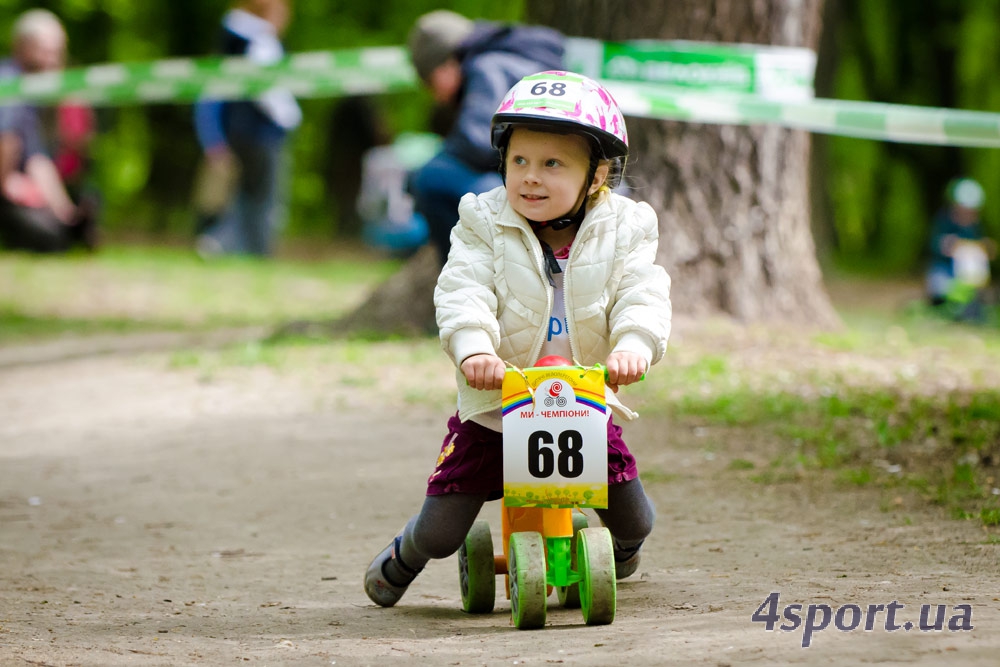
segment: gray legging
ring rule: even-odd
[[[451,494],[426,497],[420,513],[411,518],[404,531],[400,552],[401,559],[410,569],[420,570],[428,560],[448,557],[459,549],[487,498],[486,494],[456,494]],[[618,548],[627,549],[641,543],[651,532],[656,513],[638,478],[619,484],[609,485],[609,508],[595,510],[612,535]]]

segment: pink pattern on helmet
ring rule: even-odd
[[[608,136],[627,146],[628,140],[624,119],[614,98],[601,84],[585,76],[563,71],[547,71],[523,79],[510,89],[497,109],[496,114],[504,114],[504,122],[510,122],[515,115],[539,119],[564,120],[572,121],[601,135]],[[558,84],[560,93],[552,94],[552,84]]]

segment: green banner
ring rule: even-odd
[[[771,99],[805,100],[812,97],[816,55],[812,50],[800,48],[676,41],[641,40],[626,42],[603,42],[588,39],[570,38],[567,42],[566,60],[568,69],[599,79],[654,83],[690,90],[752,94]]]

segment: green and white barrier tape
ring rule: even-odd
[[[723,45],[695,45],[688,43],[637,42],[625,44],[603,44],[590,40],[570,40],[567,62],[606,81],[628,116],[722,124],[772,124],[824,133],[889,141],[979,147],[1000,147],[1000,114],[937,108],[811,98],[811,71],[814,61],[807,50]],[[302,98],[387,93],[414,90],[419,84],[404,48],[396,47],[296,53],[270,66],[260,66],[241,58],[176,59],[144,63],[110,64],[0,80],[0,104],[24,103],[49,104],[65,99],[77,99],[97,106],[151,103],[185,103],[204,97],[220,99],[252,98],[277,85]]]
[[[404,49],[395,47],[334,51],[306,52],[291,55],[271,65],[260,65],[243,58],[176,59],[142,63],[110,64],[23,76],[16,79],[0,80],[0,103],[27,102],[37,104],[51,104],[64,99],[74,99],[98,106],[113,106],[147,103],[184,103],[207,97],[218,99],[239,99],[252,98],[278,85],[301,98],[383,93],[411,90],[417,87],[417,78]]]
[[[719,124],[770,124],[822,133],[897,142],[975,147],[1000,147],[1000,114],[939,108],[827,99],[814,99],[800,102],[767,100],[750,95],[694,93],[645,84],[606,82],[626,115],[648,118]]]

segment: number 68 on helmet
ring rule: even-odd
[[[614,188],[621,182],[628,154],[628,137],[624,118],[616,101],[606,88],[589,77],[565,71],[546,71],[524,77],[507,92],[492,119],[491,138],[492,146],[500,151],[502,164],[513,127],[522,126],[548,132],[580,134],[590,139],[595,159],[610,161],[607,186]]]

